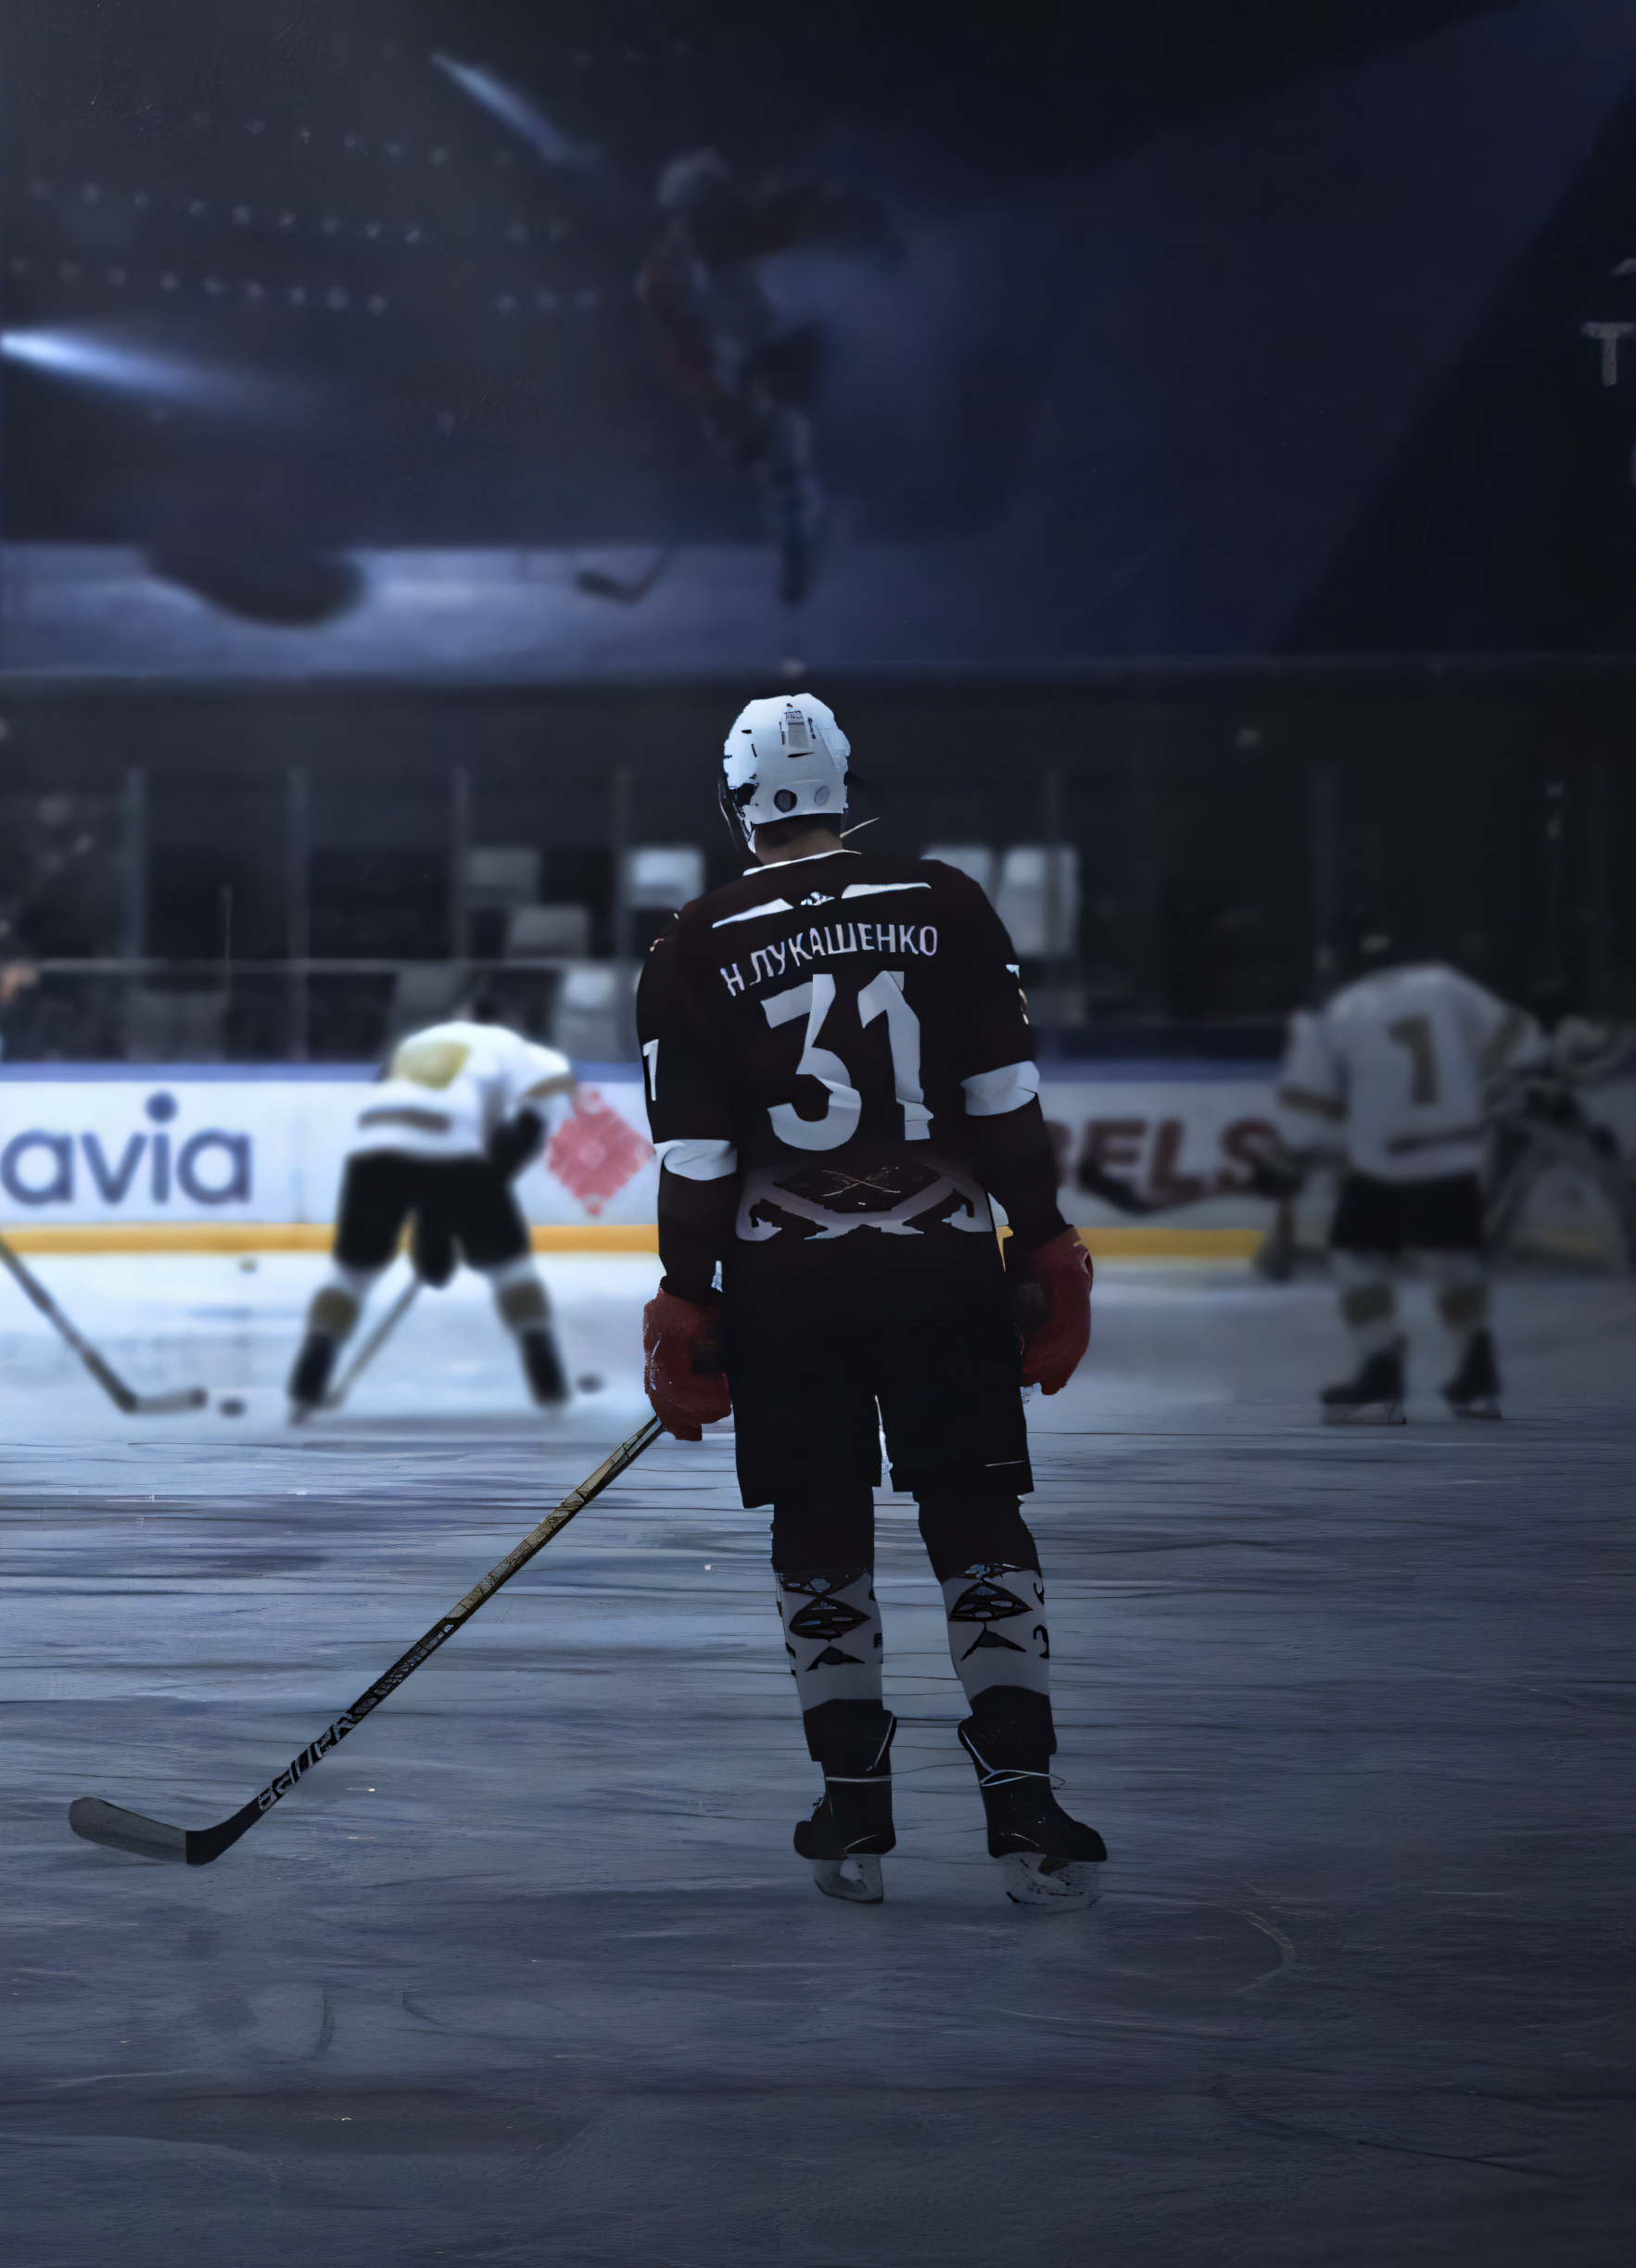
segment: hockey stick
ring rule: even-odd
[[[84,1339],[6,1240],[0,1236],[0,1259],[30,1300],[50,1322],[123,1413],[143,1415],[169,1413],[203,1407],[209,1398],[204,1388],[181,1389],[152,1395],[138,1395],[118,1376],[98,1352]]]
[[[1124,1214],[1144,1217],[1160,1210],[1160,1206],[1144,1197],[1130,1185],[1114,1176],[1094,1160],[1084,1159],[1076,1169],[1077,1183],[1084,1193],[1097,1197]]]
[[[576,569],[574,576],[575,586],[583,593],[627,605],[636,605],[648,595],[669,563],[672,553],[666,546],[648,566],[630,578],[622,578],[596,566]]]
[[[85,1840],[147,1857],[201,1866],[210,1864],[256,1824],[297,1782],[418,1668],[503,1585],[650,1446],[663,1429],[658,1417],[651,1417],[518,1544],[257,1796],[224,1821],[205,1830],[184,1830],[114,1806],[93,1796],[78,1798],[70,1806],[70,1827]]]
[[[361,1375],[393,1332],[417,1296],[422,1285],[421,1276],[412,1272],[411,1280],[359,1351],[333,1389],[324,1397],[321,1406],[327,1411],[339,1408]]]

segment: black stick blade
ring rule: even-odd
[[[151,1859],[187,1863],[186,1831],[125,1810],[95,1798],[79,1798],[70,1805],[69,1816],[71,1831],[87,1841]]]
[[[133,1413],[145,1415],[171,1413],[203,1408],[209,1400],[206,1389],[197,1387],[135,1397]]]

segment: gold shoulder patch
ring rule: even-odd
[[[435,1090],[447,1088],[460,1073],[471,1054],[468,1045],[451,1041],[412,1039],[402,1044],[394,1053],[387,1075]]]

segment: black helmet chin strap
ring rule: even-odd
[[[735,851],[744,847],[754,854],[754,830],[742,807],[754,796],[755,783],[751,782],[737,790],[730,790],[724,776],[717,781],[718,804],[734,843]]]

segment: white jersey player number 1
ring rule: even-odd
[[[830,1091],[824,1117],[815,1120],[802,1118],[790,1102],[768,1108],[774,1131],[787,1147],[816,1151],[839,1147],[855,1134],[862,1115],[862,1098],[841,1058],[816,1043],[835,997],[835,978],[825,972],[763,1002],[768,1024],[776,1028],[805,1014],[807,1025],[796,1075],[812,1075]],[[895,1096],[904,1111],[906,1139],[926,1139],[930,1117],[920,1087],[920,1024],[903,994],[901,975],[882,971],[856,995],[859,1021],[866,1026],[885,1014]]]
[[[1439,1083],[1434,1035],[1430,1019],[1422,1013],[1397,1019],[1387,1026],[1388,1036],[1407,1051],[1412,1068],[1411,1101],[1416,1105],[1433,1105],[1439,1100]]]

